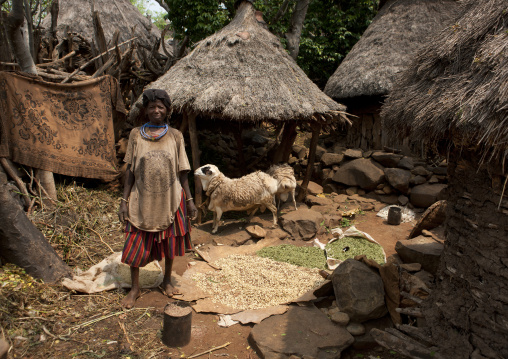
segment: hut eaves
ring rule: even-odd
[[[454,0],[389,0],[380,10],[360,39],[351,50],[328,81],[324,91],[327,95],[338,100],[363,96],[384,96],[391,90],[397,74],[406,69],[419,48],[436,32],[454,19],[458,8],[458,2]]]
[[[381,113],[386,129],[392,134],[401,137],[409,135],[412,139],[425,142],[429,145],[445,140],[459,147],[465,146],[469,149],[480,151],[488,161],[494,157],[507,158],[508,152],[508,13],[506,9],[506,0],[497,0],[477,1],[471,0],[463,5],[463,14],[452,27],[445,28],[423,49],[411,65],[402,75],[400,80],[387,99]]]
[[[158,88],[166,90],[170,96],[175,109],[180,112],[192,112],[205,117],[227,120],[255,122],[268,121],[303,121],[329,123],[337,120],[348,121],[344,114],[345,106],[339,104],[323,93],[307,76],[285,50],[277,37],[271,33],[256,19],[255,9],[251,3],[245,1],[240,4],[234,19],[221,30],[201,41],[191,53],[177,63],[165,74],[148,86],[152,88]]]

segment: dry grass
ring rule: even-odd
[[[23,269],[11,264],[5,264],[0,269],[0,337],[4,336],[11,346],[9,358],[84,358],[89,357],[116,358],[120,357],[145,358],[168,357],[175,353],[163,345],[159,339],[163,314],[153,308],[139,308],[124,310],[119,303],[125,294],[122,289],[90,295],[81,295],[59,286],[46,284],[27,275]],[[119,203],[119,192],[105,187],[92,189],[75,183],[58,186],[58,203],[55,209],[36,207],[30,218],[44,234],[61,257],[73,268],[87,269],[111,253],[111,249],[121,250],[124,239],[121,226],[116,215]]]
[[[68,185],[57,185],[58,202],[54,209],[42,208],[35,209],[29,216],[32,221],[44,235],[67,264],[85,269],[99,262],[114,251],[120,251],[123,246],[124,238],[122,232],[123,226],[119,221],[117,215],[119,204],[120,192],[108,190],[105,186],[94,189],[86,188],[83,184],[79,185],[75,182]]]

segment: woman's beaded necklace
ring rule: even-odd
[[[140,132],[143,138],[153,141],[155,141],[163,137],[167,132],[169,127],[168,124],[160,125],[154,125],[149,122],[141,126]],[[160,134],[156,135],[151,135],[146,132],[146,128],[164,128],[164,129]]]

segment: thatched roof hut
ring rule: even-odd
[[[99,14],[105,37],[107,41],[111,40],[115,31],[120,30],[119,43],[129,40],[134,36],[138,37],[137,41],[144,46],[151,48],[161,36],[160,30],[146,17],[141,14],[135,6],[131,4],[129,0],[94,0],[94,8]],[[72,32],[78,33],[91,43],[94,38],[94,32],[92,20],[90,0],[66,0],[59,2],[59,8],[57,25],[57,32],[60,37],[66,38],[68,36],[64,32],[67,28]],[[51,15],[49,15],[42,21],[42,27],[48,30],[51,26]]]
[[[449,158],[448,173],[449,180],[446,231],[447,235],[445,248],[441,258],[439,279],[426,307],[427,321],[444,357],[465,358],[508,358],[508,325],[507,299],[508,285],[508,202],[507,193],[508,171],[507,165],[508,147],[508,16],[506,0],[468,0],[464,5],[462,16],[453,25],[443,30],[420,53],[391,92],[381,112],[382,118],[390,134],[402,137],[409,135],[412,139],[425,143],[428,148],[438,150]]]
[[[176,110],[194,112],[204,117],[245,122],[278,121],[300,121],[330,123],[337,120],[347,121],[343,113],[345,107],[332,100],[319,89],[288,54],[277,37],[270,32],[256,19],[254,6],[249,2],[243,2],[238,8],[235,18],[224,28],[200,42],[192,52],[176,64],[164,75],[154,82],[148,87],[165,89],[169,94]]]
[[[236,122],[243,125],[265,122],[284,123],[284,131],[275,162],[288,160],[292,145],[296,137],[296,125],[311,125],[313,136],[311,142],[307,172],[301,187],[304,193],[312,173],[317,142],[321,126],[349,122],[344,112],[346,108],[325,95],[306,75],[303,71],[288,54],[276,36],[269,32],[250,0],[238,1],[237,11],[233,20],[221,30],[201,41],[191,53],[177,62],[168,72],[147,87],[163,89],[168,92],[175,110],[184,114],[184,120],[188,119],[192,150],[194,168],[199,167],[199,153],[196,129],[196,117],[200,117],[201,123],[213,119]],[[244,162],[240,133],[235,130],[239,151],[240,163]],[[200,192],[199,181],[196,181],[196,201],[200,202]],[[130,119],[137,115],[138,110],[134,107]]]
[[[354,46],[327,82],[324,92],[336,100],[346,104],[350,113],[357,115],[361,118],[349,132],[348,145],[365,149],[379,148],[383,145],[389,145],[389,139],[383,136],[378,114],[380,105],[394,84],[397,74],[406,69],[418,50],[439,30],[455,18],[458,8],[458,2],[454,0],[387,0],[360,39]]]
[[[436,40],[430,43],[400,79],[396,87],[392,90],[382,111],[382,115],[386,120],[386,128],[403,136],[409,135],[416,140],[434,144],[443,139],[450,139],[455,145],[479,149],[491,158],[506,158],[508,151],[508,39],[506,32],[506,1],[482,1],[453,26],[444,30]],[[500,8],[495,8],[494,3],[499,3]]]
[[[372,96],[387,95],[391,89],[398,73],[406,69],[415,54],[428,40],[432,35],[456,17],[457,0],[388,0],[380,10],[360,39],[351,50],[328,81],[324,92],[334,99],[345,99],[363,96]]]

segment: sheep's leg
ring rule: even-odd
[[[250,223],[254,215],[257,211],[259,208],[259,206],[257,206],[253,208],[249,215],[248,220],[247,218],[247,223]]]
[[[266,206],[272,213],[273,215],[273,224],[272,228],[275,228],[277,225],[277,217],[278,213],[277,208],[273,203],[267,203]]]
[[[213,211],[213,215],[212,230],[216,227],[217,215],[217,213],[215,209]]]
[[[216,222],[214,223],[214,227],[212,231],[214,234],[217,232],[220,222],[221,217],[223,212],[221,208],[219,207],[217,207],[215,208],[216,212]]]
[[[297,209],[297,207],[295,195],[295,189],[292,189],[292,198],[295,209],[296,211]]]

